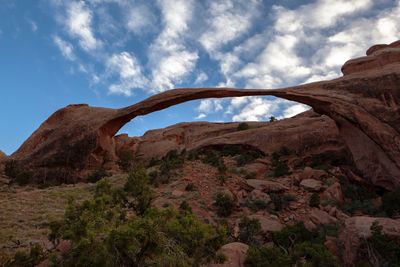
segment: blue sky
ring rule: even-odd
[[[87,103],[91,105],[116,108],[130,105],[155,93],[178,87],[200,87],[231,86],[247,88],[276,88],[340,76],[340,66],[349,58],[363,55],[367,48],[376,43],[388,43],[398,39],[400,31],[400,0],[315,0],[311,1],[233,0],[161,0],[157,1],[133,0],[39,0],[35,1],[17,0],[0,0],[0,149],[10,155],[50,115],[58,109],[72,103]],[[251,97],[234,99],[193,101],[133,120],[121,130],[132,135],[142,135],[146,130],[168,126],[178,122],[203,120],[218,121],[266,120],[272,115],[280,118],[292,116],[307,109],[304,105],[273,98]]]

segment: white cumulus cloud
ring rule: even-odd
[[[77,2],[71,2],[67,7],[67,18],[65,22],[67,28],[70,35],[78,39],[81,47],[86,51],[95,49],[101,46],[101,41],[97,40],[93,34],[92,25],[92,14],[91,10],[87,7],[83,1]]]
[[[119,82],[110,85],[109,89],[110,93],[115,93],[124,95],[131,96],[133,90],[138,88],[142,88],[147,85],[148,81],[142,73],[141,67],[134,55],[127,52],[120,52],[122,53],[112,55],[108,60],[107,65],[108,72],[112,75],[112,74],[116,74],[119,78]]]

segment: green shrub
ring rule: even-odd
[[[219,181],[221,186],[225,184],[226,180],[226,176],[222,174],[221,174],[217,176],[218,181]]]
[[[318,193],[313,193],[310,198],[309,202],[309,206],[312,207],[319,207],[320,203],[320,197]]]
[[[397,191],[385,193],[382,198],[382,207],[384,211],[385,211],[387,215],[391,216],[395,215],[399,215],[400,211],[400,189],[395,190]]]
[[[130,202],[132,198],[141,198],[142,194],[148,192],[145,171],[141,169],[136,169],[131,172],[124,190],[113,189],[106,180],[99,181],[93,198],[80,204],[70,202],[62,220],[51,224],[51,233],[49,237],[54,243],[62,239],[71,241],[71,249],[64,254],[54,257],[54,266],[104,266],[108,267],[117,266],[196,266],[205,264],[215,258],[215,252],[225,242],[226,234],[226,229],[222,227],[214,227],[203,223],[189,212],[177,212],[171,209],[157,210],[159,209],[148,208],[143,212],[132,213]]]
[[[21,170],[19,169],[21,169],[17,161],[13,160],[12,160],[5,162],[5,167],[4,171],[5,175],[12,179],[17,177]]]
[[[269,118],[269,122],[274,122],[278,120],[273,116],[272,116]]]
[[[256,199],[252,200],[246,200],[245,206],[249,208],[252,212],[256,212],[260,210],[264,210],[268,207],[268,203],[265,201],[261,199]]]
[[[185,157],[184,153],[183,151],[180,155],[176,150],[170,150],[161,160],[157,161],[160,166],[160,171],[158,175],[154,181],[156,185],[160,183],[164,184],[169,182],[174,173],[172,171],[176,169],[181,167],[183,165]]]
[[[271,175],[276,178],[279,177],[290,174],[290,169],[286,162],[281,160],[281,156],[286,156],[291,154],[289,153],[291,153],[289,149],[285,147],[282,147],[278,152],[274,152],[272,155],[272,163],[271,161],[272,170]]]
[[[247,130],[251,127],[245,122],[242,122],[241,124],[240,122],[237,128],[237,131],[240,131]]]
[[[95,183],[105,177],[110,176],[104,168],[100,168],[93,171],[87,176],[86,180],[91,183]]]
[[[312,240],[318,235],[315,233],[313,233],[305,228],[303,223],[298,223],[292,226],[290,225],[284,227],[280,232],[277,232],[273,233],[273,240],[274,244],[285,249],[287,251],[293,251],[295,245],[298,244],[302,243],[306,241]]]
[[[275,212],[276,211],[280,211],[288,207],[288,206],[290,202],[295,200],[296,199],[293,195],[289,194],[281,195],[282,194],[272,193],[270,195],[272,203],[273,203]]]
[[[170,182],[171,178],[176,174],[175,170],[179,168],[183,165],[186,155],[186,150],[182,151],[180,154],[175,150],[170,150],[166,155],[159,159],[152,158],[149,164],[150,168],[154,166],[159,165],[159,170],[153,170],[150,174],[150,181],[152,185],[157,186],[161,184],[165,184]]]
[[[24,171],[24,170],[19,172],[13,181],[14,181],[19,185],[21,186],[26,185],[29,183],[33,181],[33,172],[29,171]]]
[[[5,167],[4,171],[5,175],[9,177],[11,181],[16,183],[21,186],[25,185],[33,181],[34,176],[33,172],[22,169],[18,162],[14,160],[10,160],[5,163]]]
[[[123,151],[119,157],[119,159],[118,163],[122,170],[127,171],[129,171],[133,166],[134,157],[133,152],[129,151]]]
[[[217,193],[214,200],[214,204],[217,208],[217,212],[218,216],[225,217],[229,216],[232,212],[235,206],[235,202],[233,198],[232,198],[230,194],[226,193],[218,192],[220,193]]]
[[[263,156],[263,153],[257,150],[247,149],[249,150],[245,150],[240,154],[236,157],[236,162],[238,166],[243,166],[250,163],[254,162],[257,158],[259,158]]]
[[[129,173],[127,182],[124,186],[124,190],[128,196],[135,198],[130,204],[135,210],[137,214],[143,214],[150,206],[154,197],[153,189],[150,187],[148,174],[144,168],[140,167],[133,170]]]
[[[192,213],[192,209],[189,204],[188,204],[186,200],[182,201],[179,207],[180,210],[187,212]]]
[[[243,178],[247,180],[248,179],[256,179],[256,175],[258,175],[254,172],[246,172]]]
[[[221,252],[217,252],[215,256],[214,263],[219,264],[223,264],[225,261],[226,263],[227,257]]]
[[[400,260],[400,241],[390,237],[382,232],[383,228],[376,220],[371,226],[371,237],[364,241],[360,250],[361,253],[360,258],[368,260],[371,265],[376,266],[399,266]]]
[[[44,260],[44,252],[42,248],[42,247],[37,244],[36,244],[31,247],[30,248],[29,252],[19,251],[17,251],[13,258],[10,262],[6,262],[4,266],[15,267],[32,267],[37,265],[42,261]]]
[[[192,183],[188,183],[185,188],[185,191],[195,191],[196,189],[195,185]]]
[[[322,266],[333,267],[339,266],[337,259],[327,250],[323,244],[325,238],[321,239],[318,232],[311,232],[306,229],[302,223],[291,226],[286,226],[279,232],[273,233],[272,238],[274,243],[274,247],[250,247],[245,262],[245,266],[307,266],[318,267]]]
[[[339,267],[339,264],[336,258],[328,251],[324,245],[320,244],[315,244],[307,241],[295,246],[292,258],[293,258],[294,266],[303,266],[318,267],[322,266],[327,267]]]
[[[367,188],[363,185],[355,184],[350,183],[346,177],[342,176],[339,179],[341,185],[342,191],[346,201],[342,208],[346,212],[352,214],[357,211],[361,211],[365,214],[373,215],[377,216],[382,214],[382,211],[380,210],[372,204],[373,199],[379,197],[371,188]]]
[[[239,241],[248,244],[248,245],[252,245],[256,244],[257,240],[257,236],[261,233],[261,225],[258,219],[251,219],[247,217],[243,217],[240,221],[238,227],[239,225],[239,238],[238,236]]]
[[[286,254],[280,249],[276,247],[255,247],[253,246],[249,248],[244,264],[247,267],[281,267],[292,266],[291,264],[292,262],[290,256]]]

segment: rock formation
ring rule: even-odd
[[[3,161],[7,159],[7,155],[3,152],[0,150],[0,162]]]
[[[270,123],[268,122],[248,122],[250,129],[243,131],[237,131],[238,123],[215,123],[203,122],[181,123],[166,128],[153,130],[147,132],[141,137],[136,137],[130,138],[126,135],[120,135],[115,137],[117,154],[127,150],[134,152],[135,159],[147,161],[153,158],[160,158],[166,154],[169,150],[176,150],[179,152],[185,149],[189,151],[195,149],[211,146],[234,145],[245,145],[261,151],[266,154],[271,154],[285,146],[295,153],[303,159],[316,154],[321,154],[325,152],[335,153],[343,157],[346,149],[344,144],[340,138],[338,130],[334,122],[326,116],[321,116],[311,111],[309,111],[295,117]]]
[[[97,167],[116,159],[115,141],[114,136],[121,127],[137,116],[146,114],[188,101],[197,99],[248,96],[274,96],[303,103],[312,107],[317,113],[326,115],[335,121],[341,137],[349,149],[355,163],[363,178],[374,184],[391,190],[400,185],[400,115],[399,110],[400,86],[400,41],[387,45],[374,46],[367,51],[367,56],[346,62],[342,69],[344,76],[330,81],[312,83],[288,88],[268,90],[264,89],[204,88],[190,89],[190,88],[170,90],[153,96],[129,107],[118,109],[99,108],[86,105],[71,105],[59,110],[49,117],[11,157],[39,175],[52,177],[61,180],[67,180],[77,176],[83,170]]]

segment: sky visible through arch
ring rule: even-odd
[[[274,88],[333,78],[340,76],[340,67],[348,59],[363,55],[368,47],[377,43],[390,43],[400,38],[400,0],[324,0],[302,1],[283,0],[279,1],[263,0],[153,0],[67,0],[0,0],[0,149],[10,155],[50,115],[58,109],[72,103],[87,103],[93,106],[117,108],[132,104],[158,92],[180,87],[213,87],[222,86],[246,88]],[[164,127],[178,122],[203,120],[216,121],[268,120],[271,115],[280,118],[292,116],[307,109],[305,105],[269,97],[248,97],[227,99],[209,99],[186,103],[136,119],[121,129],[131,135],[141,135],[146,130]]]

